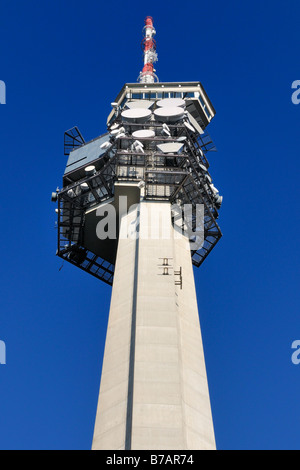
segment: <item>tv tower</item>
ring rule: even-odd
[[[144,52],[144,66],[136,83],[126,83],[112,103],[112,108],[107,120],[107,132],[86,143],[77,126],[65,132],[65,154],[68,158],[61,188],[52,193],[52,200],[58,203],[58,256],[113,287],[111,301],[92,448],[110,450],[215,449],[215,439],[193,273],[193,265],[199,267],[222,236],[217,221],[222,199],[211,178],[207,156],[215,148],[206,128],[216,113],[201,82],[159,82],[153,65],[157,59],[153,19],[146,17],[142,45]]]

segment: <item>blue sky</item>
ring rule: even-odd
[[[209,131],[219,151],[209,156],[215,184],[225,196],[219,221],[224,237],[195,275],[217,445],[219,449],[298,449],[300,368],[291,361],[291,343],[300,338],[299,298],[299,185],[300,107],[291,103],[292,81],[300,79],[299,1],[219,1],[182,3],[174,1],[144,3],[134,0],[130,3],[68,0],[51,2],[2,0],[0,37],[1,51],[0,79],[7,84],[7,105],[0,105],[0,153],[2,165],[1,204],[1,285],[0,340],[6,343],[7,364],[0,367],[0,449],[90,449],[98,394],[110,296],[110,288],[72,266],[64,264],[56,256],[55,206],[50,200],[51,192],[60,184],[66,161],[63,153],[63,132],[76,124],[87,141],[103,133],[110,105],[125,82],[135,82],[142,67],[141,41],[144,16],[153,15],[159,58],[156,68],[160,81],[201,81],[217,111]]]

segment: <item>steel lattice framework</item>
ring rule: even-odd
[[[191,251],[192,261],[195,266],[200,266],[222,236],[220,229],[217,223],[220,197],[212,184],[207,154],[213,148],[213,144],[202,123],[202,132],[191,131],[191,125],[185,125],[187,118],[181,119],[177,122],[168,125],[168,134],[164,135],[165,124],[151,119],[145,123],[127,122],[122,118],[122,110],[127,109],[126,102],[122,107],[118,107],[108,127],[108,132],[90,142],[86,143],[77,127],[65,132],[65,154],[70,150],[83,149],[91,144],[105,139],[105,152],[99,150],[99,156],[92,161],[96,164],[93,174],[78,173],[78,168],[73,172],[68,173],[63,182],[73,181],[57,192],[58,206],[58,256],[111,285],[113,281],[114,264],[89,251],[85,246],[84,231],[86,211],[114,197],[116,182],[144,182],[144,199],[149,200],[165,200],[182,207],[186,204],[204,204],[204,243],[199,249]],[[144,137],[141,141],[142,147],[134,148],[135,137],[132,132],[141,129],[150,129],[156,134],[152,138]],[[158,145],[174,142],[183,142],[181,153],[164,153],[158,150]],[[111,128],[117,129],[118,125],[121,130],[119,134],[112,135]],[[197,231],[196,218],[192,222],[192,230]],[[172,220],[177,218],[175,212]],[[152,104],[155,110],[155,99]]]

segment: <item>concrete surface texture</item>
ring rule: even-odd
[[[189,243],[188,239],[173,229],[171,218],[171,205],[167,202],[141,201],[140,205],[122,217],[121,228],[122,236],[119,241],[105,348],[99,397],[92,449],[121,450],[176,450],[215,449],[215,441],[204,357]],[[131,236],[125,237],[128,228]]]

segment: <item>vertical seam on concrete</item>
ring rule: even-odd
[[[181,300],[179,300],[179,296],[177,293],[177,300],[178,304],[176,305],[177,321],[178,348],[179,360],[180,389],[181,391],[181,402],[182,424],[182,432],[184,445],[184,449],[188,449],[187,442],[186,421],[186,417],[184,401],[184,392],[185,394],[184,385],[183,369],[182,350],[183,346],[182,345],[182,329],[180,315],[180,304]],[[178,261],[178,253],[177,249],[176,238],[174,238],[174,268],[175,270],[175,265]],[[175,284],[174,287],[174,291],[176,296],[177,290]],[[180,260],[182,256],[182,252],[180,252]],[[182,292],[184,289],[184,283],[182,286]]]
[[[133,409],[134,376],[135,349],[136,333],[137,300],[138,269],[139,257],[139,232],[140,231],[136,230],[135,258],[134,277],[133,287],[132,310],[131,333],[130,343],[129,364],[128,392],[127,397],[127,411],[126,418],[125,441],[125,450],[131,450],[132,440],[132,431]],[[139,206],[137,212],[137,221],[139,216]]]

